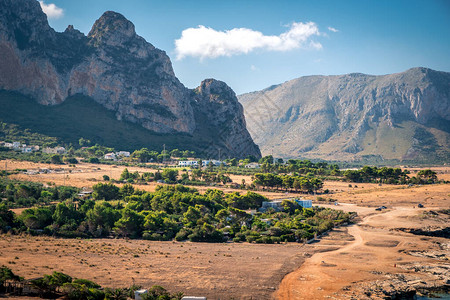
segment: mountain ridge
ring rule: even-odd
[[[250,133],[265,155],[272,153],[282,157],[299,157],[338,160],[358,160],[365,156],[379,156],[384,159],[411,160],[427,160],[448,161],[450,157],[449,153],[450,139],[450,73],[419,67],[404,72],[385,75],[369,75],[358,73],[339,75],[317,75],[300,77],[259,91],[238,95],[239,101],[243,104]],[[428,137],[432,139],[425,142]]]
[[[204,137],[198,137],[199,132],[216,141],[203,146],[209,155],[216,155],[220,149],[223,155],[235,157],[244,157],[248,155],[260,156],[259,148],[253,141],[245,127],[244,115],[235,94],[226,94],[230,98],[222,102],[221,111],[227,111],[233,116],[225,120],[212,109],[218,104],[202,100],[214,95],[196,94],[194,90],[187,89],[175,76],[170,59],[165,52],[156,48],[136,33],[134,24],[118,13],[110,11],[105,12],[95,23],[87,36],[69,25],[65,31],[60,33],[51,28],[37,1],[31,0],[0,0],[0,54],[3,58],[0,62],[0,89],[15,91],[32,98],[44,105],[56,105],[62,103],[69,97],[80,94],[91,98],[106,108],[115,112],[116,118],[137,124],[153,132],[161,134],[189,135],[204,141]],[[230,89],[224,82],[216,81],[217,89]],[[204,124],[216,124],[216,127],[204,131]],[[229,131],[221,130],[229,124],[239,127],[228,127]],[[215,133],[220,131],[222,135],[218,140]],[[218,124],[218,119],[225,123]],[[202,107],[196,104],[202,102]]]

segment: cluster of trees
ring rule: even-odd
[[[279,175],[271,173],[254,173],[254,179],[253,184],[264,187],[274,189],[280,189],[300,191],[311,193],[321,189],[323,186],[323,181],[315,177],[306,177],[295,175]]]
[[[326,175],[339,176],[340,174],[339,166],[335,164],[329,164],[326,162],[320,162],[314,163],[309,160],[302,160],[290,159],[286,161],[280,158],[276,159],[271,155],[263,157],[259,161],[263,172],[282,173],[293,173],[313,175]]]
[[[244,195],[237,193],[226,194],[219,190],[209,189],[204,195],[195,190],[180,185],[172,186],[159,186],[154,193],[137,190],[128,184],[118,187],[110,183],[94,185],[93,200],[80,200],[76,202],[69,200],[53,205],[26,209],[18,217],[4,206],[0,206],[0,230],[5,231],[20,232],[27,231],[33,234],[45,234],[66,237],[100,237],[111,236],[137,238],[153,240],[190,240],[196,242],[221,242],[231,239],[235,241],[266,242],[294,241],[308,238],[336,224],[348,220],[349,215],[330,210],[325,213],[320,209],[304,209],[295,202],[287,201],[283,205],[283,210],[279,212],[270,210],[263,213],[249,214],[245,210],[259,208],[266,197],[250,191]],[[271,220],[267,224],[264,220]]]
[[[178,149],[174,149],[170,151],[166,150],[159,152],[150,150],[146,148],[142,148],[142,149],[134,151],[131,156],[133,158],[143,163],[151,161],[157,162],[161,162],[169,160],[173,158],[177,158],[186,159],[189,157],[195,157],[195,152],[187,150],[183,151]]]
[[[74,278],[64,273],[55,271],[50,275],[45,275],[41,278],[31,280],[30,284],[38,290],[40,298],[62,298],[72,300],[86,299],[95,300],[125,300],[130,298],[134,298],[134,292],[143,287],[134,285],[128,288],[103,288],[98,284],[92,281],[86,279]],[[184,294],[180,292],[172,294],[162,287],[155,285],[149,289],[147,294],[143,294],[142,297],[145,300],[181,300]],[[24,278],[15,275],[10,268],[3,266],[0,269],[0,292],[5,291],[4,282],[7,280],[19,282],[24,281]]]
[[[47,204],[53,201],[61,201],[75,197],[80,190],[74,187],[62,186],[45,187],[40,183],[20,181],[10,180],[7,181],[6,178],[0,178],[0,204],[5,204],[8,208],[23,207],[29,207],[38,204]]]
[[[155,172],[145,172],[140,174],[137,170],[131,174],[126,167],[120,177],[118,181],[132,183],[142,183],[162,180],[163,181],[170,184],[179,183],[189,185],[207,185],[213,183],[221,183],[225,184],[233,181],[230,177],[221,171],[217,172],[208,170],[197,169],[193,169],[190,173],[186,171],[180,174],[179,170],[168,168]],[[110,181],[109,177],[105,175],[104,180]]]
[[[359,170],[346,170],[343,174],[344,178],[349,181],[361,183],[364,182],[385,183],[390,184],[431,184],[437,182],[437,177],[435,172],[428,169],[419,171],[417,175],[411,178],[407,175],[411,173],[407,169],[403,170],[400,168],[394,168],[384,167],[380,168],[373,166],[365,166]]]
[[[212,167],[208,166],[206,170],[198,169],[193,169],[189,177],[189,173],[183,173],[181,179],[180,183],[187,184],[195,185],[203,182],[207,184],[216,183],[220,183],[224,184],[232,182],[231,178],[222,171],[211,171]]]

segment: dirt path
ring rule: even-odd
[[[414,228],[422,226],[421,219],[416,216],[422,212],[411,207],[399,207],[375,214],[363,209],[366,214],[361,222],[347,227],[346,232],[354,239],[342,245],[337,239],[319,241],[318,245],[325,243],[334,243],[342,246],[336,250],[317,253],[307,260],[300,268],[286,276],[282,281],[275,295],[276,299],[323,299],[328,297],[340,299],[345,298],[353,286],[360,283],[383,279],[386,274],[407,274],[408,270],[399,267],[415,263],[433,263],[432,259],[411,256],[407,253],[416,249],[433,249],[432,241],[425,240],[411,234],[407,234],[391,229],[409,225]]]
[[[327,252],[318,253],[314,255],[304,263],[300,269],[287,275],[281,283],[277,295],[277,299],[320,299],[324,296],[317,296],[317,288],[325,285],[329,287],[333,284],[333,278],[324,271],[324,267],[337,266],[325,261],[325,260],[331,256],[346,252],[357,246],[362,245],[364,241],[361,235],[361,228],[357,225],[348,226],[348,232],[355,240],[336,250]],[[298,284],[298,280],[308,282],[304,284]],[[314,284],[313,284],[309,281],[314,281]]]

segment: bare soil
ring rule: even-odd
[[[136,240],[108,239],[79,240],[75,239],[58,239],[50,237],[41,237],[2,235],[0,239],[0,265],[6,265],[19,275],[28,278],[34,278],[57,271],[67,273],[74,277],[89,279],[104,286],[115,287],[129,287],[132,283],[148,287],[158,284],[173,292],[182,291],[187,295],[206,296],[210,299],[269,299],[284,275],[294,270],[316,251],[312,246],[293,243],[273,245],[225,243],[219,244],[181,242],[160,242]]]
[[[167,287],[171,291],[182,291],[189,295],[204,295],[211,299],[321,299],[331,297],[337,299],[364,299],[363,290],[364,285],[400,275],[428,282],[441,280],[430,272],[436,265],[450,268],[450,242],[448,238],[426,236],[409,233],[406,229],[433,230],[448,227],[450,223],[449,214],[437,213],[440,209],[450,209],[450,184],[442,184],[419,186],[405,186],[369,184],[351,184],[343,182],[326,181],[324,187],[332,192],[328,195],[321,195],[326,201],[316,203],[322,206],[358,213],[357,224],[335,229],[322,237],[317,242],[306,245],[293,243],[277,245],[237,244],[230,243],[222,244],[159,242],[113,239],[78,240],[56,239],[48,237],[13,236],[3,235],[0,239],[0,264],[7,265],[20,275],[28,278],[59,271],[95,281],[105,286],[128,286],[134,283],[146,286],[157,284]],[[102,165],[80,164],[66,173],[65,184],[81,187],[89,187],[101,181],[104,174],[118,180],[124,168]],[[16,174],[12,178],[64,185],[64,174],[51,173],[35,175]],[[41,165],[32,163],[8,161],[8,169],[60,168],[60,166]],[[450,167],[435,168],[440,179],[449,180]],[[250,176],[232,176],[233,182],[240,184],[243,178],[250,184]],[[156,183],[135,186],[140,189],[151,191],[155,189]],[[264,192],[271,199],[281,197],[284,193]],[[151,169],[128,167],[130,171],[147,172]],[[239,191],[228,187],[216,186],[226,192]],[[382,204],[388,208],[381,211],[374,210]],[[202,192],[209,187],[196,187]],[[417,208],[420,202],[425,208]]]

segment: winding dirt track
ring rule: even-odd
[[[384,274],[407,273],[409,272],[399,266],[417,262],[426,263],[433,263],[432,259],[413,257],[407,252],[416,249],[431,249],[429,241],[425,241],[419,237],[391,229],[402,225],[421,226],[416,218],[420,211],[411,207],[399,207],[381,213],[366,215],[360,223],[349,226],[345,229],[352,240],[336,250],[325,252],[317,253],[307,260],[300,268],[284,277],[278,289],[274,295],[276,299],[319,299],[330,298],[339,299],[346,298],[355,285],[360,283],[383,279]],[[325,243],[334,243],[338,246],[339,238],[334,237],[332,232],[329,239],[325,237],[318,245]]]
[[[329,289],[334,288],[335,279],[324,271],[324,267],[336,265],[325,262],[325,259],[329,258],[333,255],[343,253],[363,244],[364,241],[361,235],[361,228],[357,225],[348,226],[348,233],[353,236],[355,240],[336,250],[327,252],[318,253],[314,255],[304,263],[300,269],[287,275],[281,283],[277,295],[277,299],[320,299],[324,297],[318,295],[318,287],[327,286],[327,294]],[[308,283],[299,285],[298,280],[303,281],[308,281]],[[310,284],[312,280],[314,283]]]

